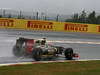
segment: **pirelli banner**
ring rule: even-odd
[[[83,32],[88,33],[86,32],[93,33],[100,33],[100,25],[88,24],[74,23],[66,22],[62,22],[48,21],[34,20],[29,20],[19,19],[5,18],[0,18],[0,29],[5,29],[3,28],[10,29],[17,29],[32,30],[39,30],[52,31],[56,31],[71,32]]]
[[[53,22],[49,22],[41,21],[27,21],[26,29],[39,30],[52,30],[53,28]]]
[[[62,31],[63,30],[62,25],[63,27],[63,24],[59,22],[48,21],[34,20],[29,20],[17,19],[13,19],[9,18],[11,19],[7,18],[9,19],[5,18],[0,18],[0,28],[4,28],[15,29],[19,29],[32,30],[42,30],[55,31]]]
[[[65,28],[64,26],[65,31],[69,31],[78,32],[88,32],[88,25],[82,24],[69,23],[65,23]]]
[[[62,23],[49,21],[41,21],[33,20],[29,20],[31,21],[27,21],[26,28],[26,29],[37,30],[42,30],[55,31],[62,31],[64,29],[62,28],[63,24]]]
[[[13,19],[9,18],[11,19],[7,18],[0,18],[0,29],[25,29],[26,26],[25,26],[27,22],[26,20]]]
[[[98,25],[91,24],[87,24],[75,23],[65,23],[64,26],[64,31],[75,32],[87,32],[94,33],[98,33],[98,28],[97,27]]]
[[[8,19],[0,19],[0,28],[13,28],[14,26],[14,20]]]

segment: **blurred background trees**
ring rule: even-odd
[[[93,11],[92,12],[88,14],[84,11],[86,10],[83,10],[80,15],[77,13],[74,14],[71,19],[66,19],[66,22],[71,22],[82,23],[95,24],[100,24],[100,15],[96,15],[96,13],[97,12]]]
[[[68,15],[69,14],[60,14],[60,12],[58,13],[53,14],[53,13],[38,12],[31,12],[23,11],[19,10],[21,11],[10,10],[4,9],[0,9],[0,18],[10,18],[25,19],[40,20],[54,21],[63,22],[73,22],[76,23],[74,22],[79,23],[96,24],[100,24],[100,15],[95,12],[96,11],[88,12],[88,13],[84,10],[80,13],[76,13]]]

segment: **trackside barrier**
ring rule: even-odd
[[[55,31],[70,32],[78,32],[93,33],[100,33],[100,25],[90,24],[75,23],[67,22],[61,22],[49,21],[35,20],[29,20],[19,19],[5,18],[0,18],[0,29],[17,29],[32,30],[40,30],[51,31]]]

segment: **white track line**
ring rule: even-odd
[[[48,41],[46,42],[57,43],[70,43],[83,44],[100,44],[100,42],[99,41],[95,42],[97,41],[80,41],[70,40],[72,41],[65,40],[55,41],[57,40],[54,41],[53,39],[52,41]],[[7,40],[0,40],[0,42],[15,42],[16,40],[9,39],[11,40],[5,39]]]
[[[85,41],[73,41],[75,40],[71,41],[67,41],[66,40],[62,41],[47,41],[49,42],[62,43],[71,43],[84,44],[100,44],[100,42],[95,42],[87,41],[83,42]]]

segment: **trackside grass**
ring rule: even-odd
[[[22,67],[22,65],[16,66],[12,66],[0,67],[0,75],[100,75],[100,61],[73,61],[71,62],[57,63],[40,64],[23,65]]]

